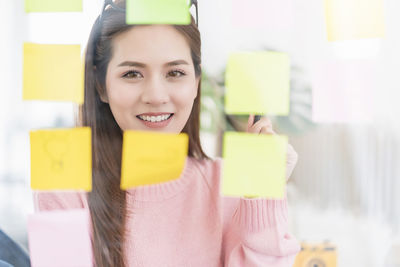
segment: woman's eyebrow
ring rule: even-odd
[[[130,61],[124,61],[117,66],[120,67],[127,66],[134,67],[145,68],[146,66],[146,64],[140,62]],[[187,61],[183,60],[173,60],[175,61],[168,62],[164,64],[164,66],[168,66],[185,65],[189,65],[189,63]]]
[[[126,66],[136,67],[145,68],[146,66],[146,64],[138,62],[130,61],[125,61],[121,63],[117,66],[119,67]]]
[[[165,64],[165,66],[169,66],[184,65],[189,65],[189,63],[187,61],[183,60],[174,60],[176,61],[172,61]]]

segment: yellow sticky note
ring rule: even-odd
[[[24,46],[23,79],[23,100],[42,100],[65,101],[70,101],[82,104],[84,99],[83,80],[84,82],[83,62],[81,58],[80,45],[39,44],[25,43]]]
[[[154,184],[165,182],[179,178],[183,170],[188,152],[188,136],[184,133],[179,134],[131,131],[125,131],[123,138],[122,166],[121,175],[121,189],[127,189],[138,186]]]
[[[288,140],[286,136],[272,135],[259,135],[247,133],[231,132],[226,132],[224,136],[223,151],[224,164],[223,162],[222,191],[222,195],[239,197],[246,196],[254,196],[280,199],[284,198],[284,194],[286,181],[285,177],[286,167],[286,150]]]
[[[81,128],[46,130],[38,130],[30,132],[31,153],[31,188],[35,190],[80,190],[91,191],[92,187],[92,164],[91,141],[91,129],[88,127]]]
[[[25,10],[27,13],[32,12],[82,12],[82,0],[25,0]]]
[[[127,0],[127,4],[126,19],[127,24],[177,24],[186,25],[190,24],[191,20],[189,9],[189,1],[185,0]]]
[[[377,38],[384,37],[385,33],[384,10],[384,4],[383,0],[324,0],[327,32],[328,41],[350,40],[368,38]]]
[[[226,83],[225,106],[226,112],[230,114],[265,114],[288,115],[289,111],[290,68],[290,60],[288,54],[277,52],[269,52],[263,51],[261,52],[240,52],[231,54],[228,60],[225,79]]]

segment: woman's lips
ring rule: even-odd
[[[150,128],[161,128],[165,127],[169,124],[172,119],[172,117],[175,115],[172,113],[148,113],[144,114],[141,114],[140,116],[159,116],[163,115],[170,114],[169,118],[165,120],[159,121],[160,122],[154,121],[154,122],[141,119],[140,117],[139,119],[139,115],[137,117],[144,125]]]

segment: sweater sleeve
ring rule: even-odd
[[[229,224],[224,232],[223,242],[224,250],[224,266],[229,267],[286,267],[293,266],[296,255],[300,249],[300,244],[288,231],[288,227],[287,202],[286,198],[282,200],[259,199],[248,199],[240,198],[240,200],[236,200],[236,210],[234,210]],[[228,201],[233,202],[235,198],[225,198],[224,202]],[[227,206],[232,205],[227,202]]]
[[[56,210],[71,209],[77,209],[88,208],[86,197],[86,193],[82,192],[45,192],[33,191],[33,198],[34,208],[35,212]]]

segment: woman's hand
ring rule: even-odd
[[[253,125],[255,115],[250,115],[248,120],[247,131],[248,133],[265,134],[271,134],[276,135],[276,134],[273,129],[272,124],[269,118],[265,117],[263,117]],[[287,149],[286,170],[286,181],[288,181],[294,169],[298,159],[298,154],[290,144],[288,144]]]

